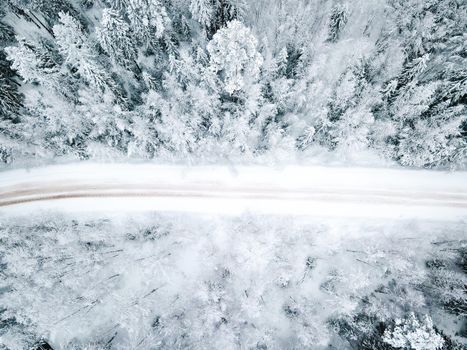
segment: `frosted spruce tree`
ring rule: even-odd
[[[133,33],[133,40],[147,47],[151,47],[156,45],[157,40],[161,39],[165,31],[167,31],[170,24],[170,20],[167,14],[166,8],[160,0],[126,0],[126,11]]]
[[[209,55],[209,69],[217,75],[222,103],[221,110],[221,119],[220,138],[225,147],[231,147],[242,152],[251,152],[257,146],[261,125],[254,124],[259,120],[255,120],[262,100],[261,96],[259,78],[263,59],[257,48],[257,40],[249,28],[245,27],[241,22],[235,20],[228,23],[226,27],[219,30],[208,44],[207,48]]]
[[[73,73],[74,69],[80,77],[94,88],[100,90],[104,90],[108,85],[108,73],[101,67],[97,61],[97,55],[94,51],[88,39],[82,30],[80,23],[74,18],[68,14],[64,13],[60,13],[60,22],[52,28],[55,36],[59,51],[63,58],[65,66]]]
[[[125,67],[129,67],[134,66],[137,55],[135,44],[133,40],[130,27],[118,11],[110,9],[105,9],[102,14],[101,25],[97,30],[97,35],[99,42],[103,48],[115,63],[120,64]]]
[[[214,17],[214,10],[211,4],[211,0],[191,0],[190,5],[190,11],[194,19],[200,23],[205,29],[210,27],[212,21]]]
[[[230,94],[243,89],[249,84],[253,83],[258,79],[263,59],[261,55],[257,50],[257,40],[252,34],[250,29],[244,26],[241,22],[235,20],[228,23],[227,27],[219,30],[208,44],[207,47],[210,57],[210,68],[219,74],[224,86],[225,91]]]
[[[17,38],[18,45],[5,48],[5,52],[7,53],[7,59],[12,62],[10,67],[13,69],[20,75],[24,82],[29,83],[38,83],[45,86],[53,86],[54,84],[53,77],[57,70],[52,68],[51,69],[42,61],[33,45],[29,43],[23,38]]]

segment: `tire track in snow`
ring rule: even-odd
[[[291,170],[243,167],[233,174],[222,167],[187,167],[143,165],[102,165],[78,164],[29,170],[16,170],[0,173],[0,207],[3,212],[9,208],[35,204],[39,208],[46,207],[55,202],[55,208],[64,209],[74,200],[80,200],[82,210],[106,209],[111,210],[119,202],[119,210],[125,210],[125,203],[128,203],[128,210],[137,210],[141,202],[141,210],[164,210],[229,213],[229,205],[234,213],[247,210],[275,214],[296,214],[303,215],[416,217],[457,219],[467,217],[467,173],[447,173],[385,169],[296,167]],[[107,200],[106,205],[97,204],[103,200]]]

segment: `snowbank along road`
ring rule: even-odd
[[[68,211],[137,211],[156,210],[230,214],[234,215],[246,211],[269,214],[358,217],[419,218],[449,220],[467,219],[467,172],[445,172],[417,170],[358,168],[306,167],[295,166],[283,168],[252,167],[242,166],[233,168],[218,166],[202,166],[190,167],[143,164],[102,164],[83,163],[28,169],[20,169],[0,172],[0,211],[4,213],[23,213],[29,210],[50,209]]]

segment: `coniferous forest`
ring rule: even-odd
[[[193,160],[311,157],[319,156],[349,159],[368,156],[413,167],[442,168],[465,167],[467,155],[466,95],[467,89],[467,59],[466,48],[467,4],[460,0],[374,0],[368,1],[280,0],[3,0],[0,9],[0,131],[0,153],[2,162],[60,159],[140,159]]]

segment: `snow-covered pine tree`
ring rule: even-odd
[[[257,50],[257,41],[250,29],[244,26],[241,22],[235,20],[228,23],[226,28],[221,29],[214,35],[212,40],[208,44],[207,49],[210,56],[210,68],[219,74],[223,82],[225,91],[230,94],[243,89],[247,85],[253,83],[259,78],[260,68],[263,62],[263,58]]]
[[[331,42],[336,42],[341,34],[348,20],[348,7],[344,4],[333,7],[330,18],[329,23],[329,35],[328,40]]]
[[[211,20],[210,33],[210,37],[214,34],[220,29],[226,26],[230,21],[237,20],[242,20],[246,12],[247,6],[246,1],[242,0],[212,0],[211,4],[213,11],[213,19]]]
[[[108,74],[103,67],[101,67],[97,60],[97,55],[90,44],[88,37],[83,32],[80,23],[74,18],[68,14],[64,13],[60,13],[60,22],[53,27],[53,30],[60,53],[63,57],[64,63],[69,69],[71,73],[75,73],[94,88],[99,90],[103,90],[107,88],[109,79]]]
[[[169,71],[164,74],[161,91],[157,92],[153,90],[146,95],[142,114],[146,116],[151,120],[157,134],[158,142],[158,154],[166,157],[176,152],[184,157],[190,157],[201,148],[205,147],[213,141],[212,126],[219,117],[217,106],[218,93],[209,84],[209,71],[205,72],[203,65],[204,59],[203,55],[196,57],[192,52],[181,49],[178,58],[170,57]]]
[[[367,79],[368,71],[368,65],[364,62],[360,62],[359,64],[346,70],[341,76],[334,89],[329,101],[328,108],[327,119],[320,128],[319,138],[321,142],[332,149],[339,149],[345,152],[352,152],[366,148],[369,144],[369,135],[374,119],[371,109],[378,102],[378,93],[374,91]]]
[[[276,69],[275,71],[276,75],[281,76],[285,76],[287,72],[288,58],[288,53],[286,47],[283,47],[279,52],[276,59]]]
[[[42,62],[33,46],[24,39],[17,37],[17,46],[10,46],[5,48],[5,52],[7,53],[7,59],[12,62],[11,66],[22,78],[27,83],[38,83],[47,86],[53,85],[49,77],[55,72],[48,69]]]
[[[0,120],[16,120],[22,106],[22,100],[23,96],[19,93],[17,83],[9,77],[4,75],[1,71],[1,66],[0,69]],[[1,54],[0,57],[1,60]]]
[[[131,28],[134,34],[133,39],[137,42],[146,47],[150,47],[155,46],[159,38],[160,40],[170,25],[170,20],[168,16],[166,8],[160,0],[126,0],[126,12],[131,25]]]
[[[135,65],[135,60],[137,55],[134,41],[133,41],[130,27],[123,18],[118,11],[111,9],[105,9],[102,14],[101,25],[97,30],[97,36],[101,45],[114,62],[128,68]]]
[[[11,44],[14,39],[14,33],[13,28],[0,21],[0,120],[11,120],[16,119],[19,113],[19,109],[22,105],[22,95],[18,90],[19,84],[15,79],[16,74],[10,67],[10,63],[6,58],[6,54],[4,51],[5,46]]]
[[[262,121],[255,120],[262,100],[259,78],[263,59],[257,48],[257,41],[251,30],[237,20],[233,20],[215,34],[207,46],[210,59],[208,69],[217,75],[220,83],[219,90],[221,97],[221,137],[226,144],[241,152],[251,152],[255,150],[262,127]]]
[[[13,154],[12,146],[21,147],[18,141],[19,131],[17,126],[20,122],[20,114],[22,111],[24,96],[19,91],[20,84],[15,80],[16,74],[10,67],[10,63],[6,58],[6,54],[3,49],[14,40],[14,33],[13,28],[0,21],[0,163],[10,163],[13,159]]]
[[[210,28],[213,19],[214,11],[212,4],[210,0],[191,0],[190,5],[190,11],[194,19],[197,21],[206,29]]]

